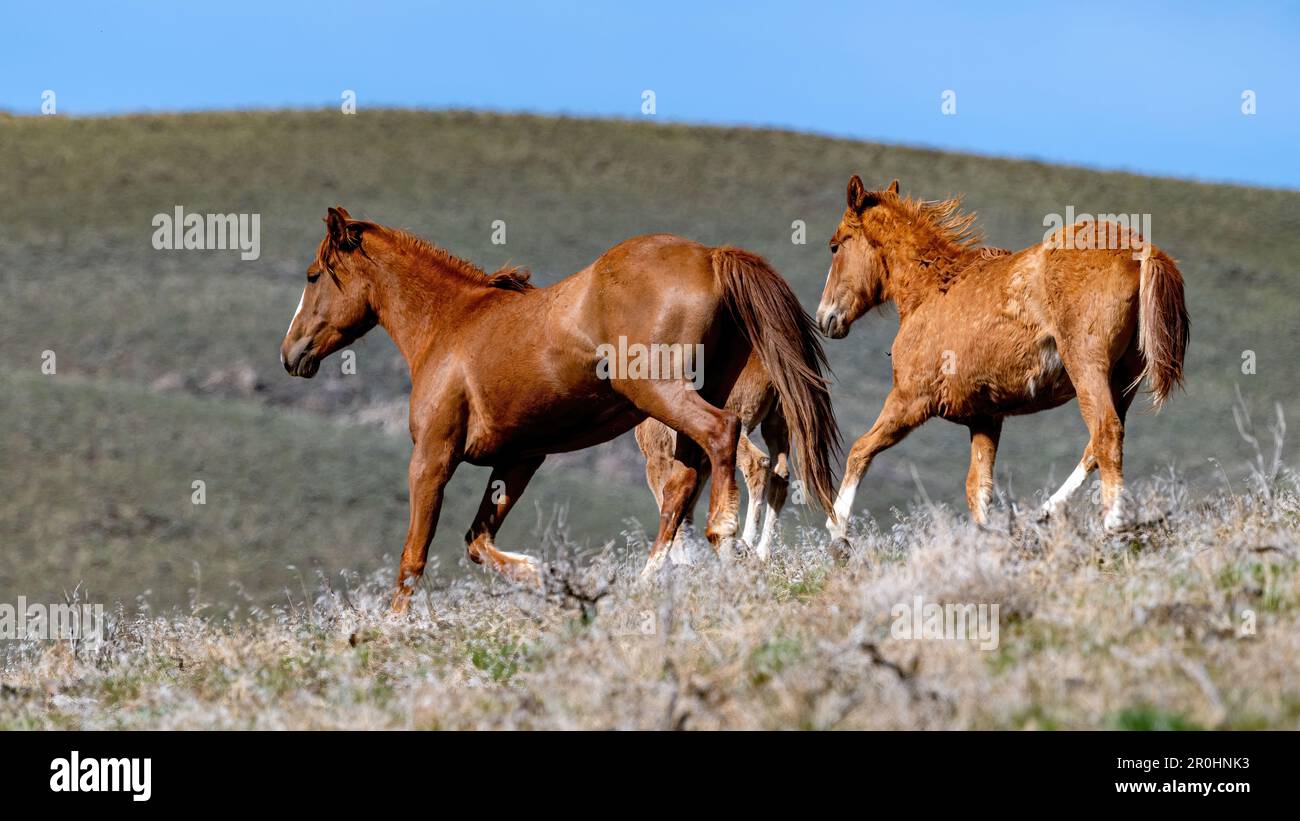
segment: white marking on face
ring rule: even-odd
[[[289,332],[292,328],[293,323],[301,312],[305,298],[306,285],[300,297],[300,299],[292,319],[285,335],[287,337]],[[280,354],[280,357],[282,364],[287,364],[282,350]]]
[[[820,326],[829,309],[828,302],[834,297],[826,291],[825,286],[823,292],[824,296],[818,307],[816,315],[816,320]],[[829,286],[830,277],[833,270],[833,262],[828,271],[825,285]]]
[[[286,331],[286,337],[288,334],[289,330],[291,330],[293,322],[295,321],[302,310],[305,298],[306,285],[305,286],[293,316],[289,327]]]

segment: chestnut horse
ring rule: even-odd
[[[739,416],[742,428],[737,451],[737,465],[745,479],[747,488],[747,508],[741,541],[754,547],[757,559],[766,562],[787,495],[789,470],[789,430],[770,377],[757,356],[752,354],[726,402],[726,408]],[[635,437],[646,460],[647,482],[658,504],[662,509],[663,491],[672,469],[676,436],[672,430],[656,420],[648,419],[636,427]],[[673,540],[669,556],[675,563],[685,563],[683,539],[691,521],[696,500],[690,500],[683,522]],[[753,444],[748,434],[760,428],[771,454],[771,458]],[[760,510],[762,514],[762,531],[759,537]],[[696,495],[706,477],[702,474]]]
[[[494,536],[546,455],[607,442],[651,416],[681,433],[647,570],[658,568],[699,482],[701,463],[707,455],[713,477],[706,537],[724,557],[736,530],[738,496],[734,475],[740,419],[721,407],[753,350],[769,371],[783,406],[793,410],[794,438],[810,493],[829,511],[833,493],[829,454],[836,432],[816,329],[785,281],[758,256],[732,247],[711,248],[667,234],[640,237],[618,244],[585,269],[547,288],[533,288],[515,268],[491,274],[406,232],[350,217],[342,208],[331,208],[298,308],[280,348],[288,373],[310,378],[323,358],[381,324],[409,364],[412,383],[409,422],[414,446],[408,473],[410,518],[392,601],[394,611],[403,612],[424,568],[448,481],[459,462],[491,466],[491,478],[466,540],[469,557],[518,582],[541,584],[539,565],[533,558],[496,549]],[[641,370],[610,366],[609,346],[616,344],[675,346],[708,353],[707,376],[697,388],[680,367],[645,378]]]
[[[1105,528],[1115,529],[1128,523],[1123,494],[1122,455],[1125,416],[1139,383],[1147,379],[1157,408],[1181,382],[1189,329],[1182,277],[1172,258],[1117,223],[1077,223],[1018,253],[981,247],[971,230],[975,215],[960,212],[958,199],[927,203],[899,196],[897,179],[885,191],[867,191],[856,174],[848,182],[847,207],[830,243],[832,260],[817,320],[825,335],[841,339],[863,313],[889,300],[896,304],[901,323],[892,347],[893,387],[874,426],[852,446],[839,492],[827,525],[833,537],[844,538],[855,492],[872,459],[934,415],[968,426],[972,451],[965,492],[974,521],[984,523],[993,487],[993,465],[1004,417],[1055,408],[1076,396],[1090,437],[1078,467],[1041,511],[1048,516],[1100,467]]]

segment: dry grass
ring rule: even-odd
[[[608,548],[594,560],[569,561],[562,538],[547,539],[553,588],[545,598],[480,575],[425,589],[413,616],[396,620],[383,614],[389,567],[343,586],[324,584],[312,604],[254,611],[238,619],[151,615],[119,616],[101,647],[29,642],[11,646],[3,668],[0,727],[21,728],[1300,728],[1300,497],[1292,474],[1192,502],[1176,480],[1145,482],[1136,493],[1145,516],[1164,511],[1166,519],[1119,538],[1098,531],[1096,507],[1081,497],[1071,512],[1040,527],[1004,509],[999,528],[981,529],[943,509],[919,509],[884,531],[872,525],[854,537],[855,554],[843,564],[826,555],[824,535],[810,530],[778,551],[769,566],[719,562],[698,545],[694,568],[679,568],[648,584],[636,579],[645,535],[626,532],[627,550]],[[895,639],[890,608],[917,595],[934,602],[1000,604],[1000,644],[982,651],[974,641]],[[1256,617],[1253,636],[1244,630],[1247,610]]]

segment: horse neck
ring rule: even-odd
[[[894,302],[899,312],[900,318],[904,318],[929,298],[942,292],[956,273],[978,255],[978,250],[958,245],[938,235],[907,238],[885,247],[888,276],[886,287],[886,298]]]
[[[449,327],[475,309],[492,289],[470,282],[463,276],[448,270],[439,264],[423,262],[417,266],[391,266],[374,279],[373,306],[379,323],[391,337],[411,369],[420,356],[426,355],[444,335],[438,331]]]

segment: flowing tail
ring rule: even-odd
[[[1144,250],[1140,264],[1138,343],[1145,362],[1144,370],[1134,386],[1143,379],[1148,380],[1153,399],[1153,407],[1160,408],[1167,399],[1174,387],[1182,385],[1184,359],[1189,337],[1190,322],[1185,303],[1183,279],[1174,261],[1148,242]]]
[[[829,367],[813,321],[783,278],[758,255],[729,246],[711,249],[712,267],[724,294],[725,303],[771,377],[792,432],[800,475],[806,487],[826,512],[832,509],[835,492],[831,452],[839,449],[841,441],[830,398],[827,376]]]

